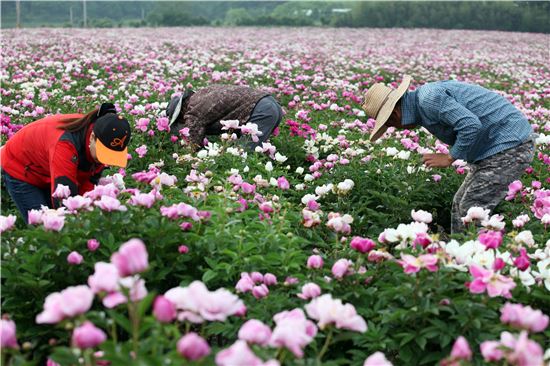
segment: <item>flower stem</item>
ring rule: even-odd
[[[329,346],[332,339],[333,332],[333,328],[331,327],[327,336],[324,344],[317,358],[317,365],[321,365],[321,361],[323,356],[326,352],[327,351]]]

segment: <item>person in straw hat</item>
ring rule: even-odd
[[[451,231],[455,234],[464,230],[464,224],[461,219],[466,215],[469,208],[476,206],[491,210],[505,197],[509,184],[520,177],[533,159],[535,147],[535,135],[525,116],[504,97],[480,86],[454,81],[443,81],[428,83],[420,86],[415,90],[408,91],[412,78],[406,75],[396,90],[377,82],[367,90],[362,106],[368,117],[375,119],[375,126],[370,137],[371,142],[377,141],[390,126],[397,129],[411,129],[422,126],[441,141],[452,146],[448,153],[423,154],[423,161],[429,168],[440,168],[449,167],[456,159],[466,161],[471,169],[453,199],[451,218]]]

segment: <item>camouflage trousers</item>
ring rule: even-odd
[[[529,140],[518,146],[501,152],[490,157],[473,164],[468,164],[470,170],[461,186],[455,194],[452,205],[451,222],[451,233],[457,233],[462,232],[465,228],[462,222],[461,218],[466,216],[468,209],[475,206],[482,207],[491,211],[503,200],[507,193],[509,184],[520,177],[533,160],[535,147],[533,136]]]

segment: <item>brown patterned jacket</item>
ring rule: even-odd
[[[214,84],[199,90],[192,95],[183,103],[181,112],[178,118],[175,122],[175,129],[179,130],[186,127],[189,128],[190,142],[201,147],[205,135],[222,134],[220,120],[239,120],[241,125],[246,123],[250,117],[252,111],[259,100],[271,94],[265,91],[244,86]]]

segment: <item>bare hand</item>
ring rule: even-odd
[[[449,154],[433,153],[431,154],[423,154],[423,161],[425,165],[431,168],[439,168],[448,167],[451,165],[454,160]]]

